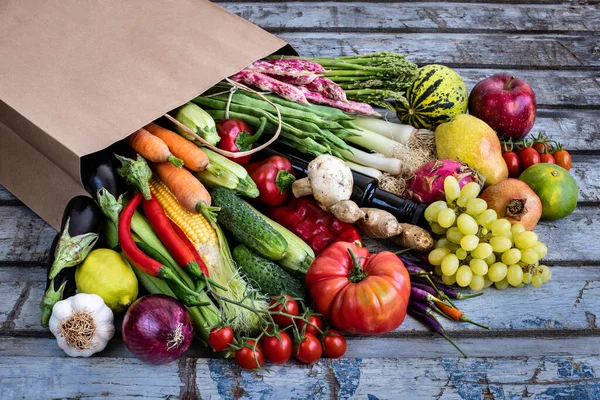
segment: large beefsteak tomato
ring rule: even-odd
[[[312,263],[305,278],[305,283],[315,303],[317,311],[336,327],[345,331],[364,334],[377,334],[392,331],[402,323],[405,317],[410,294],[410,278],[401,260],[393,253],[386,251],[371,255],[367,249],[350,242],[336,242],[321,253]]]

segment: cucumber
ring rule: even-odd
[[[279,260],[285,257],[288,248],[288,244],[284,237],[272,227],[263,219],[247,204],[232,191],[224,188],[218,188],[211,191],[212,202],[214,206],[220,207],[220,211],[217,214],[217,222],[232,233],[236,240],[253,250],[260,255],[270,260]]]
[[[276,296],[282,294],[288,294],[295,297],[303,297],[303,287],[298,281],[282,269],[274,262],[261,257],[243,245],[237,245],[233,251],[233,257],[240,270],[246,277],[251,285],[262,293],[271,296]]]

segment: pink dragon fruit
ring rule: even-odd
[[[467,165],[460,162],[448,159],[434,160],[421,165],[415,172],[413,176],[408,180],[404,194],[404,197],[420,203],[431,203],[436,201],[445,199],[444,186],[444,181],[447,176],[454,176],[458,181],[461,188],[468,183],[472,182],[476,182],[483,186],[484,180],[483,176]]]

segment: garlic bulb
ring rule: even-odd
[[[88,357],[104,349],[109,341],[114,335],[115,330],[113,322],[113,314],[110,308],[106,306],[102,298],[95,294],[85,294],[81,293],[58,302],[54,305],[49,323],[49,328],[56,338],[59,346],[68,355],[72,357]]]

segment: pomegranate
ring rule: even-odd
[[[472,182],[476,182],[483,186],[484,178],[476,171],[465,164],[449,159],[444,159],[440,160],[433,160],[422,165],[415,171],[413,176],[408,180],[404,194],[404,197],[420,203],[432,203],[436,201],[445,199],[444,186],[444,181],[447,176],[454,176],[458,181],[461,188],[468,183]]]
[[[519,222],[524,226],[526,230],[533,230],[540,218],[542,213],[542,205],[541,201],[534,191],[524,182],[513,178],[509,178],[489,187],[484,190],[480,197],[486,201],[489,209],[494,209],[499,218],[506,218],[513,224]]]

